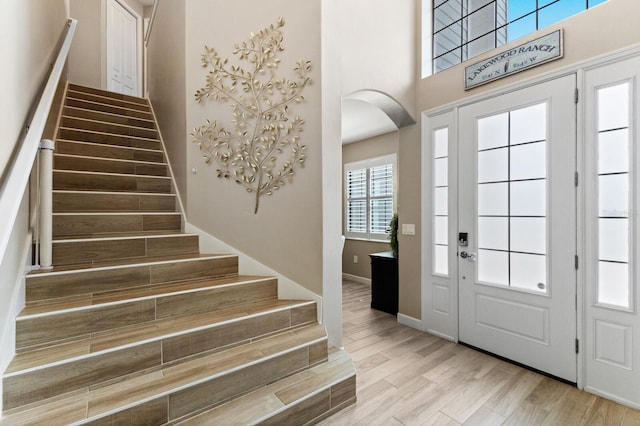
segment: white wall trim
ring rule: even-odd
[[[185,231],[191,233],[199,234],[200,251],[206,253],[218,253],[222,252],[238,254],[239,258],[239,265],[240,273],[250,275],[275,276],[278,280],[278,295],[279,299],[288,299],[311,300],[316,301],[318,308],[317,313],[319,322],[322,324],[323,298],[298,284],[292,280],[258,261],[191,224],[187,222],[185,225]]]
[[[343,281],[346,280],[361,284],[371,286],[371,279],[346,273],[342,272],[342,277]]]
[[[168,168],[171,179],[172,189],[176,196],[177,204],[182,217],[182,228],[184,229],[185,225],[187,221],[187,212],[183,203],[182,198],[177,186],[175,177],[168,152],[166,146],[155,110],[153,104],[149,98],[148,102],[153,118],[153,119],[156,124],[156,129],[160,141],[166,164]]]
[[[400,313],[398,313],[397,316],[397,321],[401,324],[422,331],[424,331],[422,325],[422,321],[419,319]]]

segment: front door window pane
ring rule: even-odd
[[[510,185],[511,189],[510,193],[511,201],[510,199],[511,214],[515,216],[546,216],[546,180],[542,179],[543,180],[523,181],[512,182]]]
[[[510,220],[511,225],[510,232],[510,246],[512,251],[525,252],[539,254],[546,254],[546,218],[535,218],[513,217]]]
[[[482,249],[508,250],[509,246],[509,227],[508,218],[504,217],[478,217],[478,247]]]
[[[478,250],[478,280],[482,282],[501,285],[509,285],[509,253],[504,251],[482,250]]]
[[[600,261],[598,275],[599,273],[598,300],[600,303],[617,306],[628,307],[629,295],[629,265],[626,263],[619,263]]]
[[[628,309],[631,305],[630,274],[629,266],[630,256],[630,234],[631,228],[630,207],[631,201],[630,172],[630,134],[629,130],[630,116],[630,84],[627,82],[613,86],[597,89],[597,138],[598,154],[597,158],[598,178],[598,293],[597,299],[599,303]]]
[[[478,187],[478,214],[481,216],[506,216],[508,213],[508,183],[493,183],[491,184],[480,184]]]
[[[501,285],[538,292],[547,292],[547,221],[546,217],[547,203],[547,140],[547,103],[538,104],[479,119],[477,123],[478,154],[477,159],[477,186],[478,280],[484,283]]]
[[[508,155],[509,153],[507,148],[500,148],[486,151],[482,151],[478,153],[478,182],[481,183],[507,181],[509,170]]]
[[[600,217],[621,217],[626,218],[629,214],[629,189],[628,174],[616,174],[614,175],[601,175],[599,178],[599,185]]]
[[[546,139],[546,104],[544,103],[512,111],[510,114],[510,144],[515,145],[523,143],[538,141],[542,141]]]
[[[516,253],[511,253],[511,286],[532,291],[544,291],[546,284],[546,257],[543,255],[539,255]]]
[[[533,143],[511,147],[511,180],[538,179],[546,177],[546,142],[537,142]]]
[[[508,113],[503,113],[478,120],[477,124],[478,134],[478,151],[499,147],[503,147],[508,145],[508,138],[509,132],[508,121],[509,117]]]
[[[598,128],[599,132],[615,129],[625,128],[629,127],[629,84],[623,84],[598,90]]]

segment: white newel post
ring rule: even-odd
[[[39,184],[40,188],[40,209],[39,213],[40,231],[40,267],[44,269],[48,269],[52,268],[52,201],[53,179],[53,161],[54,141],[47,139],[42,139],[40,146],[40,180]]]

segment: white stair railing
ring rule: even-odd
[[[77,23],[76,19],[69,19],[64,38],[44,89],[28,128],[26,135],[20,143],[19,150],[0,189],[0,259],[4,258],[12,232],[37,154],[41,146],[41,141],[44,130],[67,58]],[[44,267],[51,267],[51,256],[52,192],[51,188],[52,179],[51,174],[53,157],[52,153],[53,145],[44,143],[51,148],[43,149],[40,165],[41,169],[41,177],[48,170],[48,183],[44,182],[48,189],[40,182],[41,187],[39,203],[41,207],[46,207],[47,211],[41,210],[39,220],[40,225],[48,226],[48,230],[40,229],[40,235],[41,265],[43,258],[43,254],[48,257],[48,264]],[[43,161],[48,161],[48,165],[42,165]]]

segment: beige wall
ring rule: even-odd
[[[21,0],[21,1],[0,1],[0,52],[3,62],[0,68],[0,81],[4,82],[0,99],[0,181],[4,181],[8,172],[8,165],[24,135],[24,127],[29,112],[37,101],[42,83],[48,76],[50,62],[57,53],[56,47],[65,28],[67,17],[65,0]],[[14,353],[15,345],[15,325],[14,318],[24,304],[24,285],[25,257],[30,247],[28,228],[29,196],[26,192],[22,200],[14,200],[21,203],[19,212],[15,224],[2,226],[13,226],[8,248],[0,260],[0,373],[4,370]]]
[[[419,22],[415,17],[419,0],[387,1],[381,0],[323,0],[323,51],[327,59],[323,65],[323,78],[324,106],[323,125],[325,148],[342,126],[338,117],[341,103],[333,98],[364,89],[373,89],[382,91],[398,100],[413,116],[417,116],[416,101],[415,70],[418,66],[416,59],[417,45],[416,33]],[[345,244],[343,259],[350,259],[350,265],[343,260],[343,272],[351,271],[360,276],[370,271],[368,253],[373,249],[351,241]],[[326,216],[333,215],[342,227],[342,187],[339,188],[338,200]],[[337,169],[342,163],[337,156],[324,165],[325,170]],[[354,250],[359,251],[359,271],[352,270]],[[398,203],[399,210],[403,202],[403,191],[400,187]],[[406,173],[403,166],[399,163],[399,175]],[[400,251],[404,254],[405,248],[400,242]],[[407,130],[401,130],[400,135]],[[330,187],[325,184],[325,190]]]
[[[4,82],[0,99],[0,129],[2,129],[0,145],[0,170],[3,174],[18,140],[22,133],[27,115],[35,100],[34,98],[49,70],[50,61],[64,28],[67,17],[64,0],[23,0],[19,1],[0,1],[0,55],[3,61],[0,71],[0,81]]]
[[[638,16],[640,16],[640,3],[636,0],[611,0],[598,6],[513,43],[515,45],[562,27],[564,31],[565,58],[508,77],[467,92],[463,88],[463,76],[465,64],[461,64],[422,80],[418,84],[417,95],[418,111],[426,111],[509,85],[576,64],[582,61],[640,43],[640,31],[638,27]],[[402,223],[413,222],[417,223],[416,234],[420,236],[420,181],[421,171],[420,160],[421,152],[419,131],[410,129],[402,133],[400,140],[400,166],[403,172],[400,176],[400,204],[399,213]],[[399,235],[399,242],[403,254],[400,258],[400,293],[399,308],[401,313],[417,318],[420,318],[420,262],[421,256],[419,240],[415,237]],[[495,53],[495,51],[472,59],[470,62],[478,61]],[[509,49],[509,44],[498,49]],[[416,70],[416,75],[420,75],[419,66]]]
[[[102,10],[102,0],[70,0],[70,16],[78,21],[75,38],[69,56],[69,81],[85,86],[103,88],[103,58],[102,33],[103,29]]]
[[[78,20],[76,33],[69,57],[69,81],[81,85],[98,88],[106,88],[106,40],[104,36],[106,29],[106,0],[69,0],[71,17]],[[141,17],[145,16],[142,4],[136,0],[120,0]]]
[[[370,263],[369,254],[378,252],[389,251],[390,247],[389,242],[377,242],[352,239],[347,239],[345,243],[342,259],[342,269],[343,273],[370,279]],[[344,145],[342,149],[342,153],[343,165],[349,163],[392,154],[398,154],[399,132],[396,131],[358,142]],[[342,210],[343,226],[343,233],[345,233],[344,224],[344,203]],[[358,256],[358,262],[354,264],[354,256]],[[396,173],[400,174],[403,172],[398,168]]]
[[[337,57],[330,59],[336,62],[340,69],[339,81],[342,96],[361,89],[373,89],[382,91],[397,99],[415,118],[415,79],[414,70],[417,65],[415,53],[416,39],[416,0],[389,1],[385,0],[350,0],[339,2],[334,13],[331,31],[336,35],[335,40],[339,43]],[[323,40],[329,35],[323,33]]]
[[[148,84],[149,96],[156,114],[178,190],[184,204],[187,205],[187,165],[186,154],[187,150],[186,105],[191,98],[186,92],[185,59],[185,3],[180,1],[164,1],[157,10],[152,35],[149,40],[147,51],[148,69]]]
[[[281,63],[277,75],[290,77],[296,60],[301,57],[312,61],[314,85],[305,89],[305,103],[291,107],[306,121],[301,143],[307,145],[307,161],[304,168],[297,171],[292,183],[286,185],[271,197],[261,197],[259,213],[254,215],[254,195],[246,192],[233,182],[216,178],[216,164],[206,165],[197,146],[187,137],[187,169],[196,168],[197,174],[189,173],[187,188],[189,222],[270,267],[317,294],[323,294],[322,185],[322,126],[320,14],[320,1],[273,0],[268,2],[257,2],[253,0],[238,0],[231,9],[225,1],[191,0],[186,3],[186,70],[187,128],[188,132],[210,119],[231,128],[230,106],[211,100],[199,105],[192,97],[196,90],[204,86],[206,71],[202,68],[200,57],[206,45],[215,47],[223,58],[232,58],[233,45],[246,40],[250,32],[255,32],[275,22],[279,16],[285,17],[284,38],[285,51],[280,54]]]

